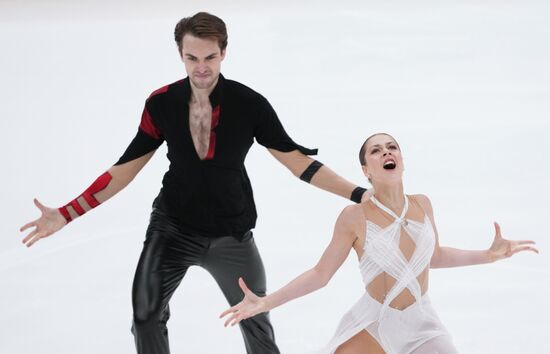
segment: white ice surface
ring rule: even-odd
[[[270,100],[291,136],[302,145],[320,148],[320,160],[353,182],[365,184],[355,155],[365,136],[386,130],[399,140],[406,159],[405,191],[430,195],[433,202],[442,245],[479,250],[488,246],[493,238],[492,220],[500,221],[505,237],[536,239],[541,255],[523,254],[493,265],[432,271],[430,294],[433,301],[461,353],[535,354],[550,353],[549,333],[550,260],[548,253],[550,120],[550,7],[546,1],[280,1],[268,3],[248,1],[74,1],[0,1],[0,123],[2,156],[0,226],[0,354],[132,353],[131,318],[131,284],[152,202],[167,166],[164,146],[130,186],[112,200],[30,249],[22,247],[19,227],[39,214],[31,202],[35,196],[47,205],[58,206],[73,198],[118,159],[135,133],[145,98],[155,89],[185,76],[172,39],[173,26],[181,18],[203,9],[223,17],[230,32],[228,53],[222,72],[262,93]],[[267,269],[270,290],[274,290],[314,264],[329,241],[335,219],[347,201],[301,183],[274,160],[261,146],[254,146],[246,160],[260,214],[255,235]],[[282,354],[300,354],[319,347],[329,339],[341,316],[360,297],[362,286],[355,256],[351,256],[326,288],[271,312]],[[245,353],[238,329],[224,329],[217,317],[227,304],[207,272],[193,267],[174,296],[170,326],[172,353]]]

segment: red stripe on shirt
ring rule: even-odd
[[[209,147],[208,152],[204,160],[208,160],[213,158],[214,156],[216,144],[216,134],[213,130],[217,127],[219,123],[220,107],[219,105],[214,108],[212,112],[211,123],[211,129]]]
[[[155,125],[152,118],[147,109],[147,107],[145,107],[143,111],[141,120],[139,128],[155,139],[160,139],[161,137],[161,133],[160,131]]]

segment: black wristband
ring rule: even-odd
[[[361,203],[361,201],[363,194],[368,190],[362,187],[356,187],[353,191],[351,195],[350,200],[356,203]]]
[[[299,177],[302,181],[309,183],[313,177],[323,165],[322,163],[316,160],[314,160]]]

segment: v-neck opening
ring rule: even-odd
[[[209,96],[209,101],[212,108],[212,111],[210,119],[210,133],[208,137],[208,145],[206,155],[202,159],[200,156],[194,141],[191,129],[190,108],[190,102],[192,91],[191,83],[189,78],[186,79],[187,81],[184,88],[186,91],[184,95],[185,103],[187,106],[187,116],[185,120],[187,124],[186,131],[189,137],[196,160],[200,162],[205,162],[213,160],[216,155],[216,149],[218,137],[216,131],[215,131],[219,124],[220,118],[220,110],[221,112],[220,104],[221,100],[223,83],[225,79],[221,73],[219,75],[218,81]]]

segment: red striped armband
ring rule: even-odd
[[[58,208],[59,211],[69,224],[72,220],[72,218],[68,210],[68,207],[72,207],[72,209],[80,216],[87,212],[82,206],[78,200],[81,196],[92,209],[101,204],[93,195],[106,188],[109,183],[112,179],[112,175],[108,172],[106,172],[100,176],[80,195],[64,206]]]

